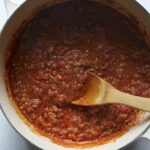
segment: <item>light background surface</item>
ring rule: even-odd
[[[5,118],[3,114],[0,109],[0,150],[39,150],[39,149],[32,145],[24,139],[17,133],[16,132],[10,125]],[[0,31],[6,19],[7,15],[9,15],[14,11],[15,5],[10,3],[9,4],[9,0],[0,0]],[[135,142],[131,144],[127,147],[120,150],[150,150],[150,141],[146,139],[142,138],[140,138],[135,141]],[[140,3],[142,3],[146,9],[150,12],[150,0],[136,0]],[[20,0],[20,2],[22,1],[24,0]],[[18,3],[18,0],[17,1]]]

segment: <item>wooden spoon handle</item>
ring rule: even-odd
[[[132,95],[122,92],[112,87],[109,87],[106,93],[106,102],[111,103],[119,103],[134,107],[140,109],[144,110],[145,111],[150,111],[150,98],[146,98]]]

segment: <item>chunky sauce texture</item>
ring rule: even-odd
[[[25,118],[41,133],[48,137],[61,140],[65,142],[78,143],[89,142],[97,140],[101,141],[113,135],[116,135],[125,130],[133,125],[140,111],[136,109],[123,105],[116,104],[91,107],[81,107],[70,104],[71,101],[81,96],[84,92],[84,86],[88,79],[87,71],[93,72],[107,81],[119,90],[139,96],[150,97],[150,50],[146,45],[143,36],[137,27],[127,18],[108,6],[91,2],[78,1],[74,2],[69,2],[53,6],[46,9],[37,14],[33,19],[28,22],[16,39],[11,49],[11,56],[9,60],[7,69],[8,73],[9,84],[13,98],[13,100]]]

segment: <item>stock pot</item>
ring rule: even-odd
[[[5,56],[6,50],[15,33],[24,22],[33,16],[36,12],[42,8],[51,5],[53,5],[67,1],[65,0],[27,0],[16,9],[16,11],[12,13],[1,32],[0,39],[0,105],[2,110],[10,124],[14,127],[18,133],[20,133],[23,137],[36,146],[42,149],[47,150],[53,149],[58,150],[73,150],[76,148],[69,148],[63,147],[52,142],[48,139],[44,137],[33,132],[22,120],[17,113],[15,109],[11,103],[8,96],[5,83]],[[94,0],[96,1],[110,6],[116,9],[137,23],[144,35],[148,45],[150,45],[150,15],[146,9],[135,1],[131,0]],[[137,125],[133,127],[125,134],[116,140],[102,145],[98,145],[94,147],[90,148],[85,148],[91,150],[116,150],[124,147],[136,139],[140,137],[150,138],[150,129],[148,129],[150,125],[150,113],[144,113],[146,114],[142,117]]]

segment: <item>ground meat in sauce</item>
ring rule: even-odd
[[[27,120],[48,137],[76,142],[100,140],[121,132],[127,128],[132,126],[139,111],[136,109],[121,105],[116,104],[93,107],[81,107],[72,105],[69,102],[81,96],[88,77],[86,72],[90,71],[95,73],[110,83],[119,90],[133,94],[146,97],[150,97],[150,49],[148,49],[138,28],[124,16],[111,8],[103,5],[92,2],[78,1],[74,2],[69,2],[50,7],[37,15],[25,26],[19,35],[14,44],[8,67],[10,88],[12,93],[13,99],[20,110]]]

